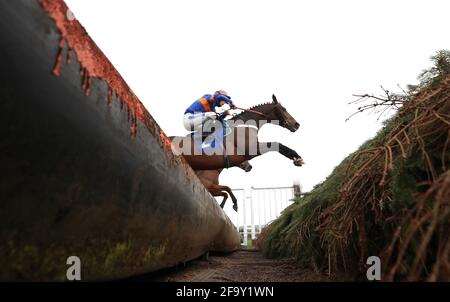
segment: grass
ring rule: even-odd
[[[450,78],[446,78],[437,85],[424,89],[405,104],[394,117],[387,121],[375,137],[367,141],[355,152],[342,161],[323,182],[314,187],[310,194],[297,199],[282,215],[264,230],[257,242],[267,257],[295,257],[301,267],[314,269],[319,272],[337,275],[343,274],[356,279],[364,278],[366,269],[365,260],[368,256],[376,255],[381,257],[383,268],[382,276],[385,281],[400,280],[441,280],[450,281],[450,246],[449,242],[450,200],[450,155],[449,148],[450,126]]]

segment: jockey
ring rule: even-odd
[[[185,112],[183,122],[185,128],[189,131],[199,130],[207,121],[214,121],[217,117],[217,113],[221,113],[226,114],[226,111],[231,108],[231,109],[235,108],[230,96],[223,90],[217,90],[213,95],[207,94],[197,100],[188,107]]]

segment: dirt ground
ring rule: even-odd
[[[207,260],[203,259],[194,260],[186,264],[186,266],[168,270],[161,272],[154,276],[148,278],[147,281],[174,282],[310,282],[331,281],[328,277],[311,271],[298,268],[293,260],[286,259],[280,260],[264,258],[260,251],[242,249],[231,254],[223,255],[210,255]]]

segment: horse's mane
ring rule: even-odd
[[[247,109],[249,110],[253,110],[263,112],[265,111],[266,107],[271,106],[275,106],[278,104],[271,102],[266,102],[268,103],[263,103],[256,105],[255,105]],[[251,114],[251,112],[244,111],[240,113],[236,115],[235,115],[233,119],[241,117],[242,115]]]
[[[259,109],[259,108],[264,107],[268,105],[272,104],[276,105],[275,104],[271,102],[266,102],[268,103],[263,103],[253,106],[248,109],[252,110]]]

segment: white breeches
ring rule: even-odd
[[[184,115],[183,122],[185,128],[189,131],[197,131],[202,129],[203,124],[209,120],[214,121],[216,117],[216,114],[212,112],[208,112],[204,113],[187,113]]]

